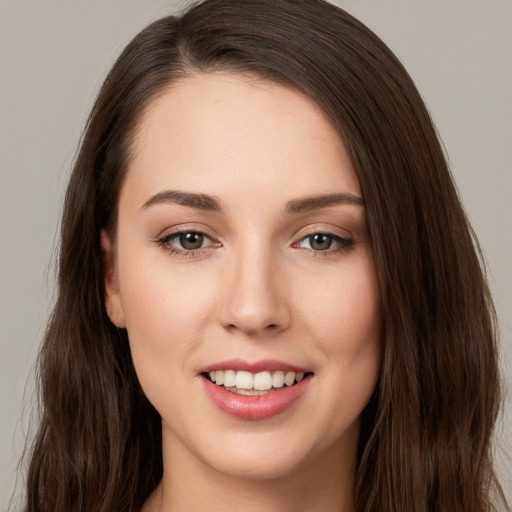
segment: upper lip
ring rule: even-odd
[[[199,373],[205,373],[222,370],[247,371],[253,373],[257,373],[265,371],[289,371],[297,373],[311,373],[311,370],[286,362],[273,359],[266,359],[255,361],[248,361],[237,358],[221,361],[210,364],[200,369]]]

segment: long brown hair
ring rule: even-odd
[[[406,71],[389,49],[364,25],[340,9],[322,0],[207,0],[191,7],[179,17],[166,17],[149,25],[126,47],[106,79],[90,115],[66,195],[62,224],[57,299],[39,356],[41,414],[39,430],[32,449],[27,484],[27,512],[102,512],[139,510],[162,476],[160,417],[141,391],[131,360],[126,331],[113,326],[105,312],[100,230],[106,229],[115,234],[117,200],[130,157],[131,138],[145,106],[175,80],[194,73],[221,70],[255,74],[267,80],[291,86],[310,96],[326,113],[349,148],[366,202],[374,255],[382,293],[384,324],[383,360],[379,384],[363,415],[356,480],[356,511],[361,512],[484,512],[507,506],[494,475],[490,443],[500,399],[494,311],[485,280],[478,245],[460,203],[429,113]]]

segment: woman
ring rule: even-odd
[[[340,9],[319,0],[207,0],[178,17],[167,17],[149,26],[128,45],[107,78],[92,111],[68,189],[63,217],[58,298],[41,353],[42,418],[29,469],[27,510],[127,510],[162,511],[234,509],[249,510],[490,511],[500,496],[490,457],[490,439],[498,409],[499,393],[493,310],[472,234],[458,199],[429,115],[404,68],[372,32]]]

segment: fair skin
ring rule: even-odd
[[[106,307],[112,322],[128,331],[134,364],[143,390],[162,417],[164,479],[144,506],[144,511],[180,512],[233,510],[277,512],[351,510],[361,413],[375,388],[380,366],[381,338],[381,304],[360,186],[344,143],[317,106],[300,92],[246,76],[216,73],[179,80],[148,106],[136,132],[132,156],[120,195],[115,243],[103,232],[102,245],[106,258]],[[273,405],[268,410],[259,406],[266,400],[241,395],[238,385],[222,390],[203,369],[213,365],[226,372],[234,359],[272,378],[279,370],[304,369],[303,382],[258,392]],[[222,408],[213,397],[218,390],[228,405]],[[239,412],[235,395],[252,413]],[[271,359],[273,366],[267,374],[261,366]]]

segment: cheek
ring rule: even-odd
[[[381,365],[382,323],[380,291],[373,266],[367,263],[351,267],[351,272],[340,272],[336,278],[332,277],[323,283],[321,299],[309,301],[309,312],[304,314],[307,319],[307,329],[320,352],[326,369],[324,376],[329,389],[337,390],[335,394],[326,395],[325,400],[334,417],[338,407],[342,406],[347,413],[343,420],[357,417],[370,398],[376,386]]]
[[[209,291],[203,286],[200,293],[196,292],[198,284],[194,277],[177,271],[171,266],[152,261],[148,261],[135,268],[129,261],[119,268],[123,304],[132,355],[137,372],[142,384],[146,381],[149,375],[151,380],[160,378],[167,382],[174,375],[173,368],[182,369],[188,359],[200,343],[200,332],[208,317]]]
[[[322,282],[315,282],[314,287],[310,284],[309,288],[316,298],[312,300],[311,294],[308,301],[303,304],[304,316],[308,319],[309,327],[316,333],[315,340],[324,347],[326,353],[333,355],[340,353],[352,354],[356,355],[360,352],[376,346],[379,347],[382,331],[381,302],[380,291],[373,265],[368,261],[361,261],[360,263],[328,277]]]

